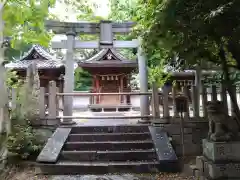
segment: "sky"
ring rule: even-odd
[[[55,14],[60,20],[68,22],[75,22],[77,21],[76,17],[77,15],[71,7],[67,7],[66,9],[66,5],[57,1],[55,8],[51,9],[51,13]],[[109,0],[87,0],[90,2],[94,2],[98,4],[98,8],[95,11],[95,15],[98,16],[107,17],[110,11],[108,5]],[[67,38],[66,37],[65,35],[57,35],[53,37],[52,41],[59,41]]]
[[[75,22],[77,21],[76,16],[76,14],[73,9],[70,8],[72,7],[68,7],[66,11],[66,5],[57,1],[56,6],[55,8],[51,9],[51,12],[58,16],[61,20],[63,20],[71,22]],[[95,15],[98,16],[107,17],[109,13],[109,11],[108,4],[109,0],[88,0],[88,2],[93,2],[98,4],[98,8],[95,11]],[[67,20],[66,18],[67,16]]]

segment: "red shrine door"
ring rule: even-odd
[[[95,92],[104,93],[118,93],[123,92],[124,82],[124,77],[121,73],[121,75],[99,75],[94,77],[94,86]],[[123,97],[122,95],[99,95],[95,97],[97,101],[93,101],[97,104],[108,105],[119,105],[123,103],[124,102]]]

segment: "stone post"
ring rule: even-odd
[[[76,36],[75,32],[74,32],[71,31],[66,34],[67,36],[67,46],[66,59],[65,69],[64,88],[64,93],[72,93],[74,89],[74,50],[75,36]],[[73,102],[73,97],[71,96],[64,96],[64,102],[63,107],[64,105],[63,115],[66,116],[72,116]],[[64,118],[62,122],[62,124],[66,125],[73,124],[76,122],[72,121],[72,118],[66,119]]]
[[[187,97],[187,112],[183,113],[186,114],[184,116],[186,119],[187,120],[191,119],[188,117],[190,117],[189,110],[189,102],[188,89],[187,84],[184,84],[183,91],[184,95]]]
[[[39,110],[40,120],[43,120],[45,117],[46,112],[44,111],[46,111],[45,104],[45,87],[40,87],[40,97],[39,106]]]
[[[160,116],[159,101],[158,87],[157,87],[156,83],[153,83],[152,88],[152,111],[153,119],[154,123],[159,123]]]
[[[172,94],[173,104],[173,108],[174,118],[178,118],[179,117],[179,113],[177,111],[176,105],[176,101],[177,91],[176,86],[173,86],[172,89]]]
[[[141,93],[145,93],[148,92],[148,82],[147,65],[147,60],[142,49],[141,44],[141,40],[139,40],[139,44],[138,51],[137,55],[138,59],[139,76],[140,82],[140,91]],[[145,116],[149,115],[149,97],[146,95],[141,95],[140,98],[140,106],[141,116]],[[138,122],[148,122],[149,120],[145,118],[143,118]]]
[[[201,90],[202,92],[202,103],[203,117],[206,118],[207,118],[208,114],[207,116],[207,106],[206,108],[208,100],[207,99],[207,90],[203,83],[202,84]]]
[[[198,86],[192,85],[191,89],[192,97],[192,98],[193,114],[194,118],[199,118],[199,105],[200,107],[199,96],[198,98],[199,94],[199,91],[197,87]]]
[[[221,101],[223,102],[224,106],[224,110],[222,110],[226,113],[224,114],[229,114],[228,109],[227,94],[226,88],[224,84],[221,84],[221,88],[220,86],[221,90]]]
[[[161,119],[161,123],[168,123],[170,118],[169,105],[169,95],[168,97],[169,93],[169,89],[168,87],[164,85],[162,88],[163,96],[163,118]]]
[[[201,71],[201,67],[197,66],[196,68],[195,75],[195,84],[196,85],[192,86],[192,91],[193,89],[192,93],[193,93],[192,100],[194,103],[193,102],[194,110],[194,115],[195,117],[199,117],[200,101],[200,90],[202,86],[202,81],[201,83],[202,76]]]
[[[57,102],[56,98],[57,100],[56,91],[56,82],[54,81],[50,81],[49,84],[49,99],[48,97],[49,103],[48,102],[49,106],[49,111],[48,109],[49,113],[48,118],[52,120],[52,119],[56,119],[57,115],[57,107],[56,100]]]

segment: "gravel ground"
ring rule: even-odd
[[[7,167],[9,168],[5,168],[5,170],[0,176],[0,180],[4,179],[5,180],[194,180],[194,178],[192,177],[187,177],[180,174],[163,174],[165,173],[155,175],[147,174],[130,174],[110,175],[103,175],[99,176],[95,175],[72,176],[48,176],[36,175],[35,169],[33,168],[29,168]]]

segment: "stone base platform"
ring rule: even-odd
[[[226,142],[212,142],[206,139],[203,139],[203,155],[208,159],[214,162],[232,161],[239,162],[240,162],[240,141]]]
[[[217,163],[213,163],[212,161],[208,160],[203,156],[198,156],[196,160],[196,169],[200,172],[196,172],[201,176],[203,176],[209,179],[217,180],[222,179],[230,179],[228,178],[236,179],[240,179],[240,162],[231,162],[225,163],[227,162]]]
[[[196,159],[196,166],[192,167],[194,174],[195,177],[205,180],[215,180],[236,179],[240,179],[240,141],[228,142],[212,142],[204,138],[203,143],[203,156],[198,156]]]

